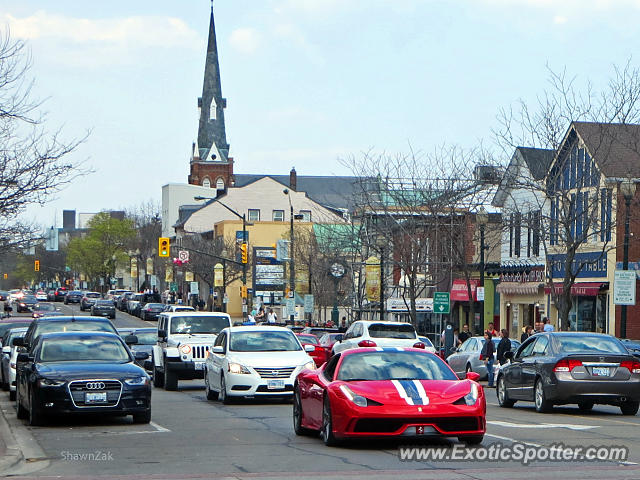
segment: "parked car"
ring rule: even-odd
[[[100,293],[96,292],[86,292],[80,301],[80,310],[82,311],[89,310],[94,305],[97,300],[102,298]]]
[[[91,306],[90,311],[92,316],[105,316],[111,319],[116,319],[116,312],[115,307],[112,300],[107,300],[97,299],[93,305]]]
[[[127,303],[132,295],[133,295],[133,292],[127,291],[118,296],[116,302],[116,308],[117,308],[121,311],[127,311]]]
[[[140,313],[140,318],[143,320],[157,320],[159,314],[163,312],[165,308],[165,305],[161,303],[148,303],[141,308]]]
[[[13,346],[12,343],[13,338],[23,336],[27,329],[27,327],[18,327],[9,329],[2,338],[2,350],[0,362],[0,385],[2,389],[9,392],[9,399],[14,402],[16,389],[15,383],[16,377],[16,359],[18,351],[18,347]]]
[[[512,407],[516,401],[534,402],[537,412],[549,412],[555,405],[576,404],[583,411],[591,410],[595,403],[619,406],[623,415],[636,415],[640,405],[640,361],[630,353],[619,340],[609,335],[586,332],[545,332],[536,334],[525,341],[515,353],[509,352],[505,353],[512,363],[499,370],[496,382],[496,393],[500,407]]]
[[[130,296],[127,305],[127,311],[130,315],[139,316],[139,313],[142,307],[141,303],[143,300],[143,293],[135,293]]]
[[[333,353],[340,353],[350,349],[362,347],[407,347],[422,348],[435,353],[433,346],[428,347],[419,340],[415,328],[410,323],[406,323],[382,321],[364,321],[360,320],[353,323],[343,335],[342,341],[333,345]]]
[[[134,423],[149,423],[151,419],[151,380],[144,370],[134,363],[134,359],[142,359],[143,353],[134,358],[119,336],[114,333],[84,332],[45,333],[35,338],[31,353],[18,353],[17,362],[29,371],[29,375],[18,374],[16,382],[17,392],[16,404],[18,418],[27,419],[30,425],[40,425],[50,418],[62,414],[132,415]]]
[[[226,404],[230,403],[234,398],[250,396],[285,396],[290,397],[293,393],[295,379],[302,370],[315,368],[315,364],[307,352],[313,350],[313,346],[309,345],[303,348],[294,333],[286,327],[268,326],[229,327],[220,332],[205,362],[205,387],[207,399],[212,400],[217,399]]]
[[[455,437],[466,444],[480,444],[486,432],[486,402],[483,389],[477,383],[477,374],[471,372],[467,379],[460,380],[439,356],[421,349],[396,347],[392,349],[366,348],[351,349],[336,355],[319,370],[304,370],[298,375],[294,386],[293,419],[294,432],[298,435],[320,434],[326,446],[333,446],[348,438],[393,437],[415,439],[427,436]]]
[[[468,339],[447,358],[446,361],[458,376],[460,378],[465,378],[466,373],[472,371],[479,374],[481,380],[488,377],[487,368],[483,360],[480,360],[480,354],[485,341],[484,337],[476,336]],[[494,358],[495,360],[498,345],[501,339],[495,337],[491,339],[494,345]],[[520,345],[520,342],[514,339],[510,339],[511,343],[511,350],[515,352]],[[496,360],[493,365],[497,365]]]
[[[84,295],[82,291],[74,290],[68,292],[64,299],[64,304],[67,305],[71,303],[80,303]]]
[[[312,334],[296,333],[296,335],[303,346],[307,345],[311,345],[314,347],[314,351],[308,351],[309,354],[313,359],[317,368],[326,362],[329,356],[324,348],[320,344],[318,337]]]
[[[15,302],[16,306],[16,311],[19,313],[26,312],[30,312],[33,307],[38,303],[38,301],[35,296],[31,295],[25,295]]]

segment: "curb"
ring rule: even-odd
[[[23,460],[22,454],[13,435],[13,433],[5,417],[4,408],[0,408],[0,475],[9,474],[11,469]]]

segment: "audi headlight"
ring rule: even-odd
[[[377,402],[355,393],[346,385],[341,385],[340,389],[345,396],[352,402],[356,405],[361,407],[374,406],[378,406],[383,404]]]
[[[128,385],[134,386],[145,385],[149,383],[149,377],[147,376],[139,376],[141,377],[137,377],[126,379],[123,381]]]
[[[66,382],[63,380],[57,380],[45,378],[39,380],[39,386],[42,387],[56,387],[64,385]]]
[[[228,367],[228,371],[231,373],[238,374],[250,374],[251,372],[244,366],[240,364],[236,363],[229,363]]]
[[[301,367],[304,369],[314,369],[315,367],[315,363],[314,361],[310,361],[306,363]]]
[[[471,383],[471,388],[469,393],[463,397],[465,402],[465,404],[470,406],[475,404],[477,402],[479,394],[478,388],[476,383]]]

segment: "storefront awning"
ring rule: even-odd
[[[544,284],[537,282],[502,282],[496,287],[496,291],[501,294],[518,295],[533,295],[537,294],[539,290]]]
[[[462,302],[469,301],[468,288],[467,281],[464,279],[454,279],[453,284],[451,288],[450,295],[450,300]],[[476,279],[472,279],[468,282],[471,289],[472,296],[474,301],[476,300],[476,290],[479,282],[480,281]]]
[[[571,296],[597,296],[602,288],[606,286],[608,287],[608,282],[579,282],[574,284],[571,288]],[[562,294],[563,290],[563,285],[560,283],[554,283],[554,293],[558,295]],[[551,294],[551,287],[545,287],[545,294]]]

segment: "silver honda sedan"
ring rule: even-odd
[[[472,371],[480,374],[481,379],[487,378],[487,369],[483,360],[480,360],[480,353],[485,341],[484,337],[480,336],[476,336],[468,339],[452,354],[446,360],[459,378],[464,379],[467,373]],[[511,343],[511,351],[515,351],[520,346],[520,342],[514,339],[510,339]],[[494,359],[495,359],[497,348],[501,338],[497,337],[491,339],[494,343]],[[497,365],[497,361],[494,361],[494,365]]]

